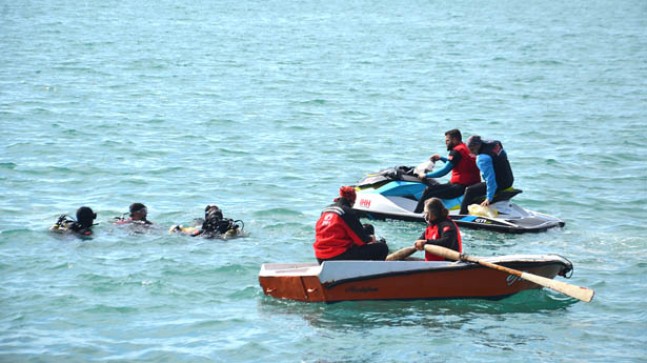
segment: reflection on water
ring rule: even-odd
[[[422,326],[430,328],[455,329],[464,329],[464,325],[479,317],[486,315],[490,317],[499,316],[504,320],[506,314],[527,313],[537,313],[563,309],[575,304],[578,300],[558,295],[546,290],[528,290],[498,301],[472,299],[392,301],[369,301],[343,302],[330,304],[314,303],[305,303],[274,299],[267,297],[261,299],[259,305],[259,314],[282,315],[298,315],[314,327],[330,329],[356,329],[360,327],[369,328],[385,326],[405,327],[410,326]]]

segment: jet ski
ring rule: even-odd
[[[424,222],[423,213],[414,213],[415,208],[427,185],[438,182],[428,179],[424,181],[417,176],[420,172],[420,167],[399,166],[386,169],[367,175],[355,185],[357,196],[356,202],[353,208],[357,215],[361,218],[375,219],[380,220],[389,219]],[[555,227],[563,227],[565,222],[552,216],[525,209],[511,202],[512,198],[523,191],[519,189],[509,188],[497,193],[488,211],[478,211],[474,214],[463,215],[459,213],[463,197],[442,200],[456,224],[462,227],[512,233],[542,232]],[[479,209],[484,197],[479,200],[474,200],[470,210]],[[434,167],[432,163],[427,169]]]

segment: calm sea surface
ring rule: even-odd
[[[642,0],[506,1],[0,1],[0,362],[643,362],[647,361],[647,226],[647,2]],[[521,193],[515,200],[522,206],[564,218],[566,228],[533,235],[508,235],[463,229],[466,253],[484,256],[524,253],[560,253],[576,266],[571,282],[597,290],[593,303],[581,303],[546,290],[526,292],[504,300],[419,301],[307,304],[265,298],[256,279],[262,262],[312,262],[313,226],[322,208],[330,203],[340,185],[354,183],[370,172],[394,165],[415,165],[437,151],[445,155],[443,132],[452,128],[501,140],[507,149]],[[191,222],[211,202],[223,207],[226,215],[244,221],[250,238],[221,242],[166,234],[171,224]],[[71,214],[81,205],[91,206],[100,216],[91,241],[47,233],[59,214]],[[109,223],[133,202],[144,202],[157,227],[143,234]],[[410,245],[425,226],[400,222],[375,222],[377,231],[395,249]]]

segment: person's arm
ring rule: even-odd
[[[375,239],[369,235],[367,233],[358,217],[354,213],[350,207],[342,207],[343,213],[341,216],[350,231],[349,231],[354,243],[359,246],[361,246],[367,243],[375,242]]]
[[[482,174],[483,178],[486,183],[486,201],[488,205],[493,199],[495,194],[498,187],[496,180],[496,175],[494,170],[492,158],[486,154],[479,154],[477,157],[477,165]]]
[[[422,232],[422,233],[414,243],[414,247],[418,250],[420,251],[424,249],[424,245],[426,242],[425,235],[425,231]]]
[[[450,172],[453,169],[454,165],[451,161],[449,161],[445,158],[441,158],[441,160],[445,162],[445,163],[442,169],[428,173],[424,176],[427,178],[438,178],[444,176]]]

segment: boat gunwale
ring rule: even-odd
[[[391,271],[387,273],[360,276],[337,280],[330,282],[326,282],[319,280],[322,286],[327,289],[330,289],[342,284],[387,277],[405,276],[411,274],[448,272],[446,271],[451,270],[487,269],[487,268],[476,263],[460,263],[456,264],[452,264],[425,269],[398,271]],[[569,270],[570,264],[562,259],[557,260],[545,261],[508,261],[498,262],[497,264],[507,267],[523,270],[524,264],[533,267],[539,268],[550,265],[557,264],[562,266],[562,271],[565,269]],[[556,274],[556,275],[560,275],[561,271]]]

